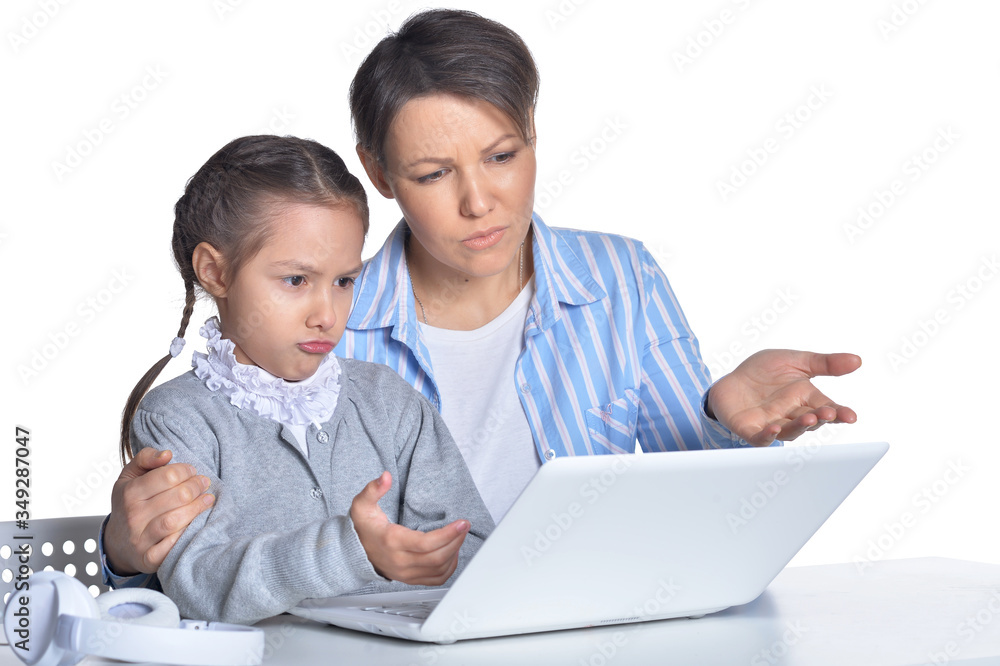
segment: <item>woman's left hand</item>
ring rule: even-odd
[[[707,402],[708,414],[754,446],[767,446],[776,439],[788,441],[828,423],[854,423],[858,415],[851,409],[833,402],[811,383],[810,379],[817,376],[840,376],[855,371],[861,364],[860,356],[844,353],[826,354],[789,350],[764,350],[754,354],[711,387]]]

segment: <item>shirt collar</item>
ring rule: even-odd
[[[346,326],[357,331],[393,327],[392,337],[401,340],[413,349],[417,337],[416,308],[405,258],[405,241],[409,230],[402,219],[389,235],[381,249],[366,262],[359,280],[353,309]],[[559,304],[584,305],[606,297],[606,292],[594,278],[597,267],[588,268],[586,262],[568,243],[560,230],[548,227],[537,214],[532,214],[534,271],[536,291],[530,306],[540,329],[545,330],[561,318]]]

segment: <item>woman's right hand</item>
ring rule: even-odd
[[[198,475],[193,467],[187,464],[167,465],[172,456],[171,451],[143,448],[123,469],[114,485],[112,495],[112,511],[104,532],[104,550],[110,570],[118,576],[130,576],[139,573],[155,573],[178,538],[195,517],[214,503],[214,495],[205,493],[211,483],[207,477]]]

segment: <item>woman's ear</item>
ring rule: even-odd
[[[356,149],[359,158],[369,178],[378,191],[386,198],[391,199],[395,198],[393,193],[390,187],[383,168],[378,163],[377,159],[367,151],[358,143]]]
[[[195,274],[203,289],[215,298],[224,298],[228,290],[225,281],[224,261],[222,255],[210,243],[202,242],[197,245],[192,254],[192,262]]]

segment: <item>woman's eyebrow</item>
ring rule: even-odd
[[[518,135],[512,133],[508,133],[503,135],[481,151],[481,155],[484,155],[493,151],[498,146],[503,142],[509,139],[514,138],[519,138]]]
[[[411,162],[405,165],[405,168],[411,169],[423,163],[440,164],[446,164],[451,162],[451,158],[433,157],[422,157]]]
[[[421,157],[405,165],[405,168],[409,169],[414,167],[423,163],[442,164],[449,164],[453,161],[451,158],[435,157]],[[519,138],[518,134],[508,133],[501,136],[489,145],[480,151],[481,156],[487,154],[493,151],[504,141],[513,138]]]

